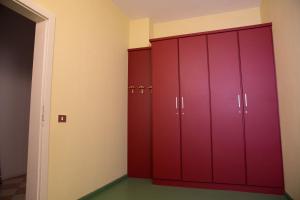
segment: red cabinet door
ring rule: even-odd
[[[128,93],[128,177],[151,178],[151,95],[149,90],[145,89],[142,95],[142,91],[138,89],[133,90],[129,88]],[[143,86],[146,88],[151,85],[151,61],[150,48],[145,50],[139,50],[129,51],[128,56],[128,80],[129,86],[135,86],[136,88],[139,86]]]
[[[210,71],[211,95],[212,134],[213,153],[213,179],[215,183],[245,184],[245,167],[243,123],[241,100],[241,84],[239,60],[238,39],[237,32],[227,32],[223,33],[213,34],[208,36],[209,61]]]
[[[239,32],[241,64],[245,100],[245,126],[246,146],[247,168],[247,181],[249,185],[262,186],[279,187],[283,187],[282,163],[280,135],[278,107],[275,72],[272,37],[271,27],[264,27],[240,31]]]
[[[209,82],[207,48],[206,36],[197,36],[179,39],[180,76],[181,100],[181,128],[182,150],[182,177],[184,181],[207,182],[212,182],[212,172],[211,141],[210,118],[210,103]]]
[[[178,64],[178,39],[170,39],[172,40],[157,41],[152,43],[152,70],[153,92],[152,100],[153,112],[153,177],[156,179],[162,179],[177,180],[181,179],[181,158],[180,135],[179,99]]]

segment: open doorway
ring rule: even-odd
[[[25,199],[27,166],[28,148],[29,124],[32,73],[35,33],[35,23],[10,9],[4,6],[0,5],[0,25],[1,29],[0,36],[0,121],[0,168],[1,174],[0,199]]]
[[[35,25],[34,40],[33,62],[31,65],[32,80],[27,82],[31,83],[31,90],[29,93],[30,104],[29,119],[29,134],[25,135],[28,139],[28,149],[25,144],[22,151],[18,151],[26,155],[26,148],[29,152],[25,164],[20,164],[17,168],[22,168],[22,172],[26,174],[26,182],[24,184],[25,176],[17,177],[18,181],[23,180],[21,184],[26,186],[26,200],[47,200],[48,184],[48,142],[50,122],[50,109],[51,89],[52,67],[55,19],[54,15],[30,0],[0,0],[0,5],[5,6],[1,8],[7,9],[15,15],[26,18],[27,22],[31,22]],[[21,43],[24,33],[19,25],[12,35],[17,36],[14,42]],[[8,70],[8,74],[1,72],[4,75],[4,79],[8,79],[13,72],[19,72],[25,80],[25,74],[30,74],[28,71]],[[19,100],[21,91],[16,93],[19,95],[4,94],[2,99],[7,100],[8,96],[12,96],[10,103]],[[11,114],[8,108],[0,109],[1,114],[3,113],[5,119],[2,124],[7,124],[7,120]],[[24,108],[18,115],[11,117],[15,129],[18,125],[17,120],[18,116],[25,115]],[[11,64],[24,63],[18,59],[11,59],[11,61],[4,64],[6,65]],[[4,165],[0,164],[3,166],[1,177],[7,180],[7,172]],[[4,50],[1,57],[7,58],[9,51]],[[25,83],[21,81],[23,91],[27,91],[24,87]],[[0,45],[3,45],[9,41],[0,42]],[[12,87],[12,83],[4,85]],[[11,92],[11,87],[5,90]],[[22,55],[27,54],[31,51],[29,50]],[[12,22],[6,22],[11,26]],[[4,27],[0,27],[1,33]],[[28,38],[24,42],[29,42]],[[21,103],[15,105],[21,106]],[[12,78],[9,80],[17,80]],[[28,120],[26,124],[28,128]],[[1,93],[3,88],[2,86]]]

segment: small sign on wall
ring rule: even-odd
[[[61,123],[66,123],[67,119],[67,116],[65,115],[58,115],[58,122]]]

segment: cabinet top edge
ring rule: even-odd
[[[151,43],[154,42],[164,40],[173,39],[177,39],[181,38],[197,36],[204,35],[219,33],[225,32],[236,31],[244,30],[249,29],[264,27],[272,27],[272,23],[270,22],[271,23],[266,23],[253,25],[238,27],[224,29],[216,30],[201,32],[186,34],[171,36],[158,38],[154,38],[149,40]]]
[[[134,51],[145,50],[151,50],[151,47],[142,47],[138,48],[130,48],[129,47],[128,52]]]

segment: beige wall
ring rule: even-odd
[[[135,20],[131,20],[130,25],[130,40],[129,48],[136,48],[149,46],[149,38],[155,38],[164,37],[199,32],[215,30],[257,24],[261,23],[260,9],[261,8],[258,7],[254,8],[246,9],[210,15],[178,20],[157,23],[153,23],[147,18],[139,19]]]
[[[292,196],[296,200],[300,200],[300,0],[263,0],[261,7],[262,22],[273,22],[273,31],[276,65],[279,97],[281,124],[281,128],[283,151],[285,183],[286,192]]]
[[[184,34],[190,33],[199,32],[229,28],[250,25],[257,24],[261,23],[260,10],[257,6],[257,8],[245,9],[236,11],[217,14],[197,17],[193,18],[178,20],[159,23],[153,23],[153,33],[152,38],[164,37],[169,36]]]
[[[149,40],[151,33],[151,29],[152,25],[150,19],[148,18],[142,18],[144,19],[131,20],[130,22],[129,41],[129,48],[146,47],[150,45]]]
[[[127,174],[127,53],[129,33],[129,19],[109,0],[32,0],[56,14],[56,22],[52,93],[52,109],[50,130],[49,165],[49,200],[73,200],[97,189],[119,177]],[[57,114],[67,114],[67,124],[57,124]]]

